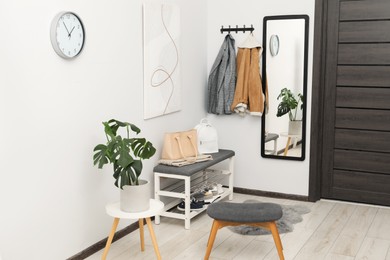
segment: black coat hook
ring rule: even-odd
[[[251,27],[246,27],[244,24],[242,28],[239,28],[237,24],[235,28],[233,26],[233,28],[229,25],[228,27],[230,28],[224,28],[224,26],[221,26],[221,30],[220,28],[221,33],[226,32],[228,32],[230,34],[231,31],[235,31],[237,33],[240,31],[246,33],[244,32],[248,31],[252,32],[254,29],[252,24],[251,23]]]

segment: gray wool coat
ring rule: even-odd
[[[215,114],[232,114],[231,105],[233,101],[235,89],[236,81],[236,64],[235,41],[229,33],[225,38],[210,72],[208,83],[208,112]]]

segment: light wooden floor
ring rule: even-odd
[[[372,260],[390,260],[390,208],[352,204],[321,200],[314,203],[267,198],[240,194],[234,194],[234,201],[240,202],[249,199],[255,199],[265,202],[273,202],[292,205],[303,204],[311,208],[311,212],[303,216],[303,222],[296,224],[293,232],[280,235],[284,248],[285,259],[305,259],[316,260],[320,259],[339,260],[365,259]],[[203,259],[207,241],[212,222],[205,212],[191,221],[191,230],[185,230],[183,221],[166,218],[161,218],[161,224],[154,227],[162,258],[168,260]],[[211,255],[210,260],[233,259],[237,260],[264,259],[278,259],[271,235],[255,236],[246,236],[233,233],[228,228],[223,228],[218,233]],[[117,260],[140,259],[156,259],[148,231],[146,226],[145,231],[145,238],[146,248],[144,253],[140,251],[138,230],[112,244],[107,259]],[[86,259],[90,260],[101,259],[102,250]],[[107,226],[107,234],[112,226]]]

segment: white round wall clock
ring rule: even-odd
[[[278,35],[272,35],[270,39],[270,51],[272,56],[276,56],[278,54],[280,46],[279,38]]]
[[[56,53],[61,57],[66,59],[70,59],[76,57],[82,50],[84,45],[85,39],[85,33],[83,25],[79,17],[75,13],[69,12],[61,12],[56,15],[52,21],[51,26],[50,36],[52,45]]]

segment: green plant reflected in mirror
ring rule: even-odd
[[[262,63],[263,86],[268,85],[268,99],[267,110],[262,119],[261,148],[261,157],[304,161],[305,157],[306,101],[307,83],[308,33],[309,17],[306,15],[287,15],[285,16],[270,16],[264,17],[263,24],[263,65]],[[278,36],[277,52],[275,52],[275,35]],[[278,44],[283,41],[283,45]]]
[[[303,120],[298,117],[297,117],[299,109],[302,111],[304,106],[303,101],[303,95],[299,92],[296,98],[290,89],[286,89],[288,88],[283,88],[277,98],[277,100],[281,100],[278,106],[277,111],[277,117],[280,117],[288,113],[290,121]]]

